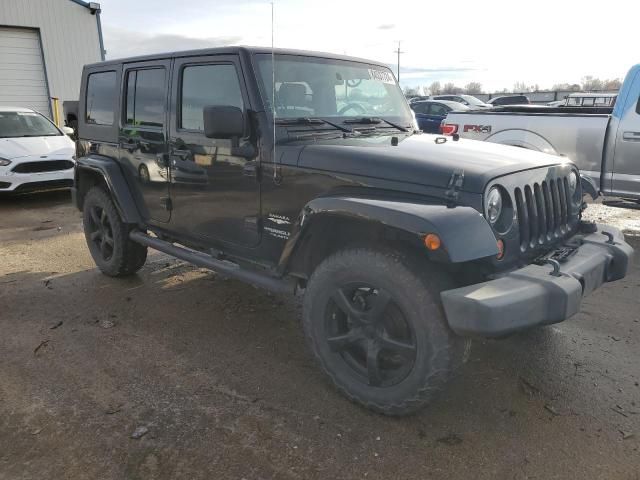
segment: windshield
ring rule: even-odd
[[[61,135],[60,131],[55,127],[53,123],[40,114],[35,112],[0,111],[0,138],[28,137],[47,136],[56,136]]]
[[[486,104],[474,96],[466,95],[461,95],[461,99],[462,98],[470,104],[473,105],[484,105]]]
[[[388,118],[406,126],[412,124],[412,116],[406,101],[390,70],[384,67],[341,60],[287,55],[275,55],[275,114],[277,118],[322,117],[333,117],[339,120],[343,119],[375,116]],[[272,110],[273,94],[272,56],[268,54],[257,54],[257,62],[267,109]]]

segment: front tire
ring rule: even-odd
[[[123,223],[110,197],[105,190],[99,187],[92,187],[86,195],[83,207],[83,224],[86,241],[91,254],[98,268],[106,275],[116,277],[131,275],[138,271],[146,263],[147,247],[134,242],[129,239],[131,228],[128,224]]]
[[[304,299],[303,327],[312,351],[321,367],[340,391],[353,401],[377,412],[389,415],[402,415],[411,413],[423,407],[446,382],[456,366],[462,363],[466,343],[448,328],[439,298],[439,292],[449,284],[447,275],[419,259],[409,258],[397,252],[366,249],[347,249],[334,254],[323,261],[310,277]]]

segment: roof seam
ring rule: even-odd
[[[73,2],[77,4],[86,8],[90,8],[89,5],[89,3],[82,0],[70,0]]]

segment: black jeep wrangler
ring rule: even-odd
[[[581,221],[585,183],[570,160],[527,150],[416,132],[415,120],[392,73],[385,65],[365,60],[300,51],[234,47],[147,56],[86,66],[83,73],[78,120],[80,157],[77,162],[73,201],[82,212],[87,244],[98,267],[109,276],[131,275],[144,266],[148,247],[272,291],[304,294],[304,329],[313,355],[340,391],[353,400],[384,414],[404,414],[418,409],[430,399],[464,357],[468,336],[497,337],[538,325],[561,322],[577,312],[583,297],[604,283],[624,277],[633,251],[617,229]]]

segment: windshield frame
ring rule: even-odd
[[[5,114],[15,114],[17,115],[22,114],[30,116],[38,116],[46,122],[53,127],[53,129],[58,133],[49,133],[29,135],[11,135],[7,136],[0,134],[0,139],[15,138],[33,138],[44,137],[63,136],[65,135],[58,126],[47,117],[39,112],[32,110],[23,111],[19,110],[4,110],[0,111],[0,115]]]
[[[361,117],[375,117],[383,119],[388,119],[392,121],[406,126],[411,129],[414,121],[413,114],[392,70],[388,66],[377,63],[365,61],[357,59],[334,57],[330,56],[321,56],[275,52],[276,62],[280,59],[298,61],[302,62],[306,60],[313,63],[339,63],[352,64],[360,68],[366,68],[379,70],[383,70],[391,75],[394,81],[394,88],[396,88],[401,100],[400,106],[404,112],[400,115],[392,115],[376,113],[375,115],[308,115],[308,117],[322,119],[342,124],[344,120],[352,120]],[[251,61],[262,107],[266,113],[272,126],[274,121],[272,106],[270,100],[271,92],[267,91],[268,86],[264,84],[260,63],[262,57],[271,57],[270,53],[259,52],[251,55]],[[282,117],[276,116],[276,119],[292,119],[296,117]]]

